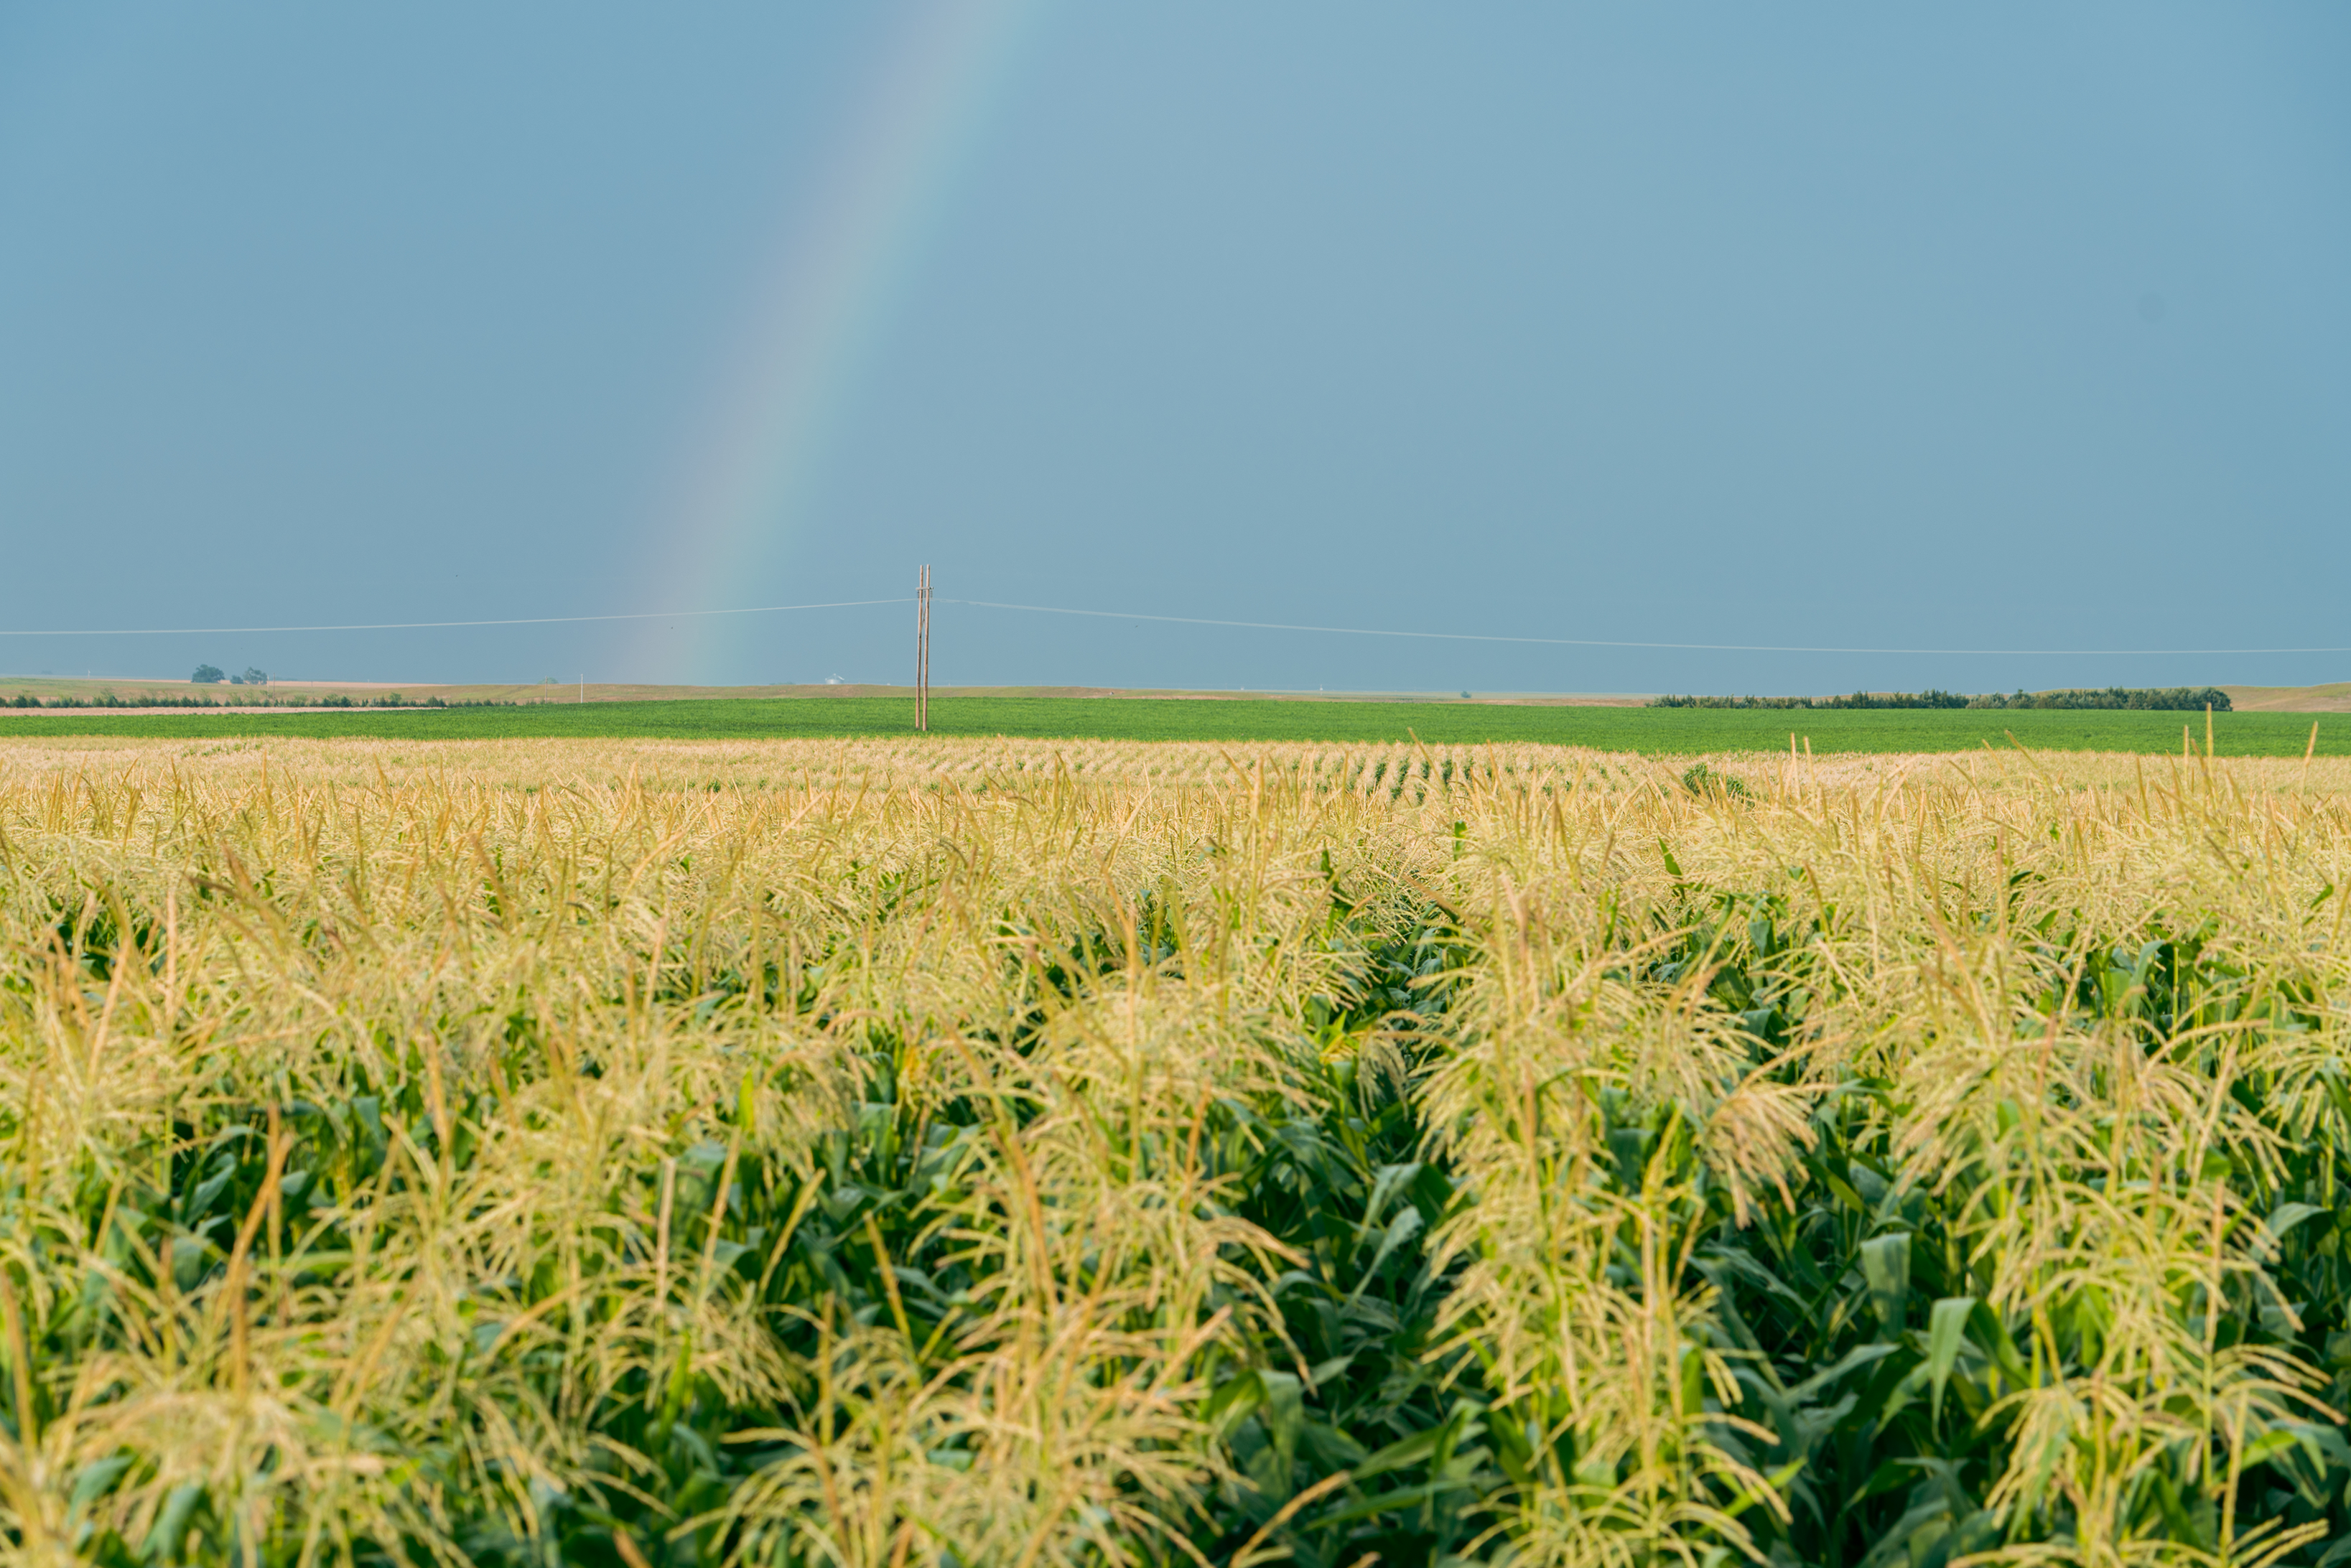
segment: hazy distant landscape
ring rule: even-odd
[[[1687,756],[1810,748],[1816,752],[1949,752],[2000,747],[2176,754],[2206,744],[2201,714],[1959,708],[1837,709],[1655,708],[1643,695],[1125,692],[1108,688],[937,688],[930,720],[936,734],[1073,738],[1324,742],[1537,743]],[[754,738],[881,737],[907,732],[914,720],[908,689],[859,685],[715,688],[548,685],[400,685],[385,683],[276,683],[254,688],[151,682],[0,679],[0,703],[123,705],[62,708],[0,706],[0,736],[283,737],[381,736],[484,739],[547,737]],[[2303,688],[2223,687],[2232,709],[2214,716],[2209,739],[2217,756],[2339,755],[2351,748],[2351,727],[2303,716],[2351,711],[2351,683]],[[219,705],[141,713],[133,705],[156,699]]]
[[[274,680],[261,687],[192,684],[184,680],[0,675],[0,714],[38,711],[9,706],[14,703],[135,706],[157,700],[177,704],[195,699],[225,708],[251,706],[308,706],[333,697],[370,705],[397,695],[402,706],[485,705],[502,706],[746,700],[883,701],[910,695],[904,686],[856,683],[716,686],[604,683],[486,683],[446,685],[428,683]],[[1144,700],[1196,702],[1433,704],[1499,706],[1642,707],[1659,694],[1422,691],[1215,691],[1053,685],[975,687],[935,685],[932,692],[940,700],[1056,701]],[[2351,682],[2296,687],[2219,685],[2237,712],[2351,713]]]
[[[1096,694],[1092,695],[940,690],[932,697],[935,734],[1133,740],[1319,741],[1338,744],[1532,743],[1685,756],[1798,750],[1886,753],[1975,751],[1984,747],[2177,754],[2206,745],[2204,715],[2159,712],[1940,709],[1813,710],[1650,708],[1622,701],[1299,696]],[[403,688],[400,710],[124,712],[113,709],[0,709],[0,737],[141,736],[157,738],[379,737],[500,739],[538,737],[740,739],[902,736],[913,730],[913,697],[902,689],[839,686],[771,695],[752,688],[724,696],[672,696],[656,688],[591,689],[588,703],[538,699],[532,687]],[[2323,715],[2342,709],[2275,706],[2217,714],[2210,723],[2212,749],[2220,756],[2334,756],[2351,751],[2351,722],[2329,724]],[[434,700],[517,706],[424,706]]]

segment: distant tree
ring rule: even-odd
[[[206,664],[198,665],[191,678],[193,684],[214,684],[222,682],[225,678],[224,672],[217,667]]]
[[[256,667],[249,667],[242,674],[241,684],[250,686],[266,686],[268,683],[268,676],[264,671]]]

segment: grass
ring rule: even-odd
[[[2264,710],[2316,712],[2351,712],[2351,683],[2336,683],[2302,687],[2228,687],[2234,707],[2242,710]]]
[[[1624,751],[975,740],[192,743],[24,741],[0,756],[0,1556],[27,1563],[941,1565],[1898,1563],[2319,1564],[2351,1531],[2351,1091],[2350,763],[2085,757],[1734,758],[1677,771]]]
[[[1785,751],[1792,730],[1820,752],[1898,753],[1970,750],[2017,741],[2033,749],[2179,753],[2183,723],[2199,751],[2206,733],[2202,715],[2111,712],[1919,710],[1787,713],[1518,706],[1154,699],[935,698],[933,731],[946,736],[1250,742],[1403,743],[1415,735],[1429,744],[1538,743],[1667,755]],[[912,698],[707,699],[704,700],[300,715],[58,716],[0,714],[0,740],[78,735],[120,737],[358,737],[478,739],[566,737],[749,739],[897,736],[911,731]],[[2277,712],[2217,715],[2212,730],[2217,755],[2301,758],[2310,739],[2312,718]],[[2318,719],[2320,755],[2351,755],[2351,727]]]

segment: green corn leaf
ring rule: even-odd
[[[139,1553],[148,1562],[169,1561],[177,1557],[179,1545],[186,1535],[193,1511],[204,1497],[204,1488],[201,1481],[179,1484],[170,1491]]]
[[[1540,1437],[1532,1422],[1520,1423],[1504,1415],[1488,1422],[1488,1434],[1494,1438],[1499,1460],[1506,1473],[1517,1483],[1525,1484],[1532,1476],[1532,1462]]]
[[[2282,1238],[2296,1226],[2306,1220],[2331,1212],[2321,1207],[2296,1201],[2289,1201],[2277,1206],[2263,1222],[2264,1228],[2273,1238]]]
[[[1824,1183],[1838,1200],[1856,1214],[1866,1214],[1868,1207],[1855,1189],[1832,1172],[1823,1172]]]
[[[1760,1488],[1750,1486],[1741,1488],[1725,1510],[1727,1515],[1734,1520],[1774,1493],[1785,1495],[1805,1468],[1806,1460],[1798,1458],[1780,1466],[1764,1478],[1765,1485]]]
[[[1953,1297],[1938,1300],[1931,1308],[1927,1362],[1932,1386],[1930,1407],[1933,1421],[1938,1426],[1943,1392],[1964,1341],[1968,1322],[1977,1302],[1973,1297]]]
[[[1895,1354],[1898,1347],[1884,1343],[1855,1347],[1834,1364],[1789,1389],[1787,1396],[1792,1404],[1802,1404],[1813,1398],[1844,1376]]]
[[[126,1455],[118,1455],[96,1461],[84,1467],[75,1474],[68,1506],[76,1511],[85,1509],[108,1491],[133,1464],[132,1457]]]
[[[1883,1335],[1889,1337],[1900,1332],[1909,1291],[1911,1238],[1907,1232],[1874,1238],[1863,1243],[1861,1249],[1864,1276]]]
[[[1406,1487],[1351,1504],[1317,1518],[1311,1528],[1327,1528],[1413,1507],[1455,1488],[1442,1480]]]
[[[1969,1325],[1971,1338],[1989,1355],[2013,1389],[2020,1390],[2029,1385],[2032,1381],[2022,1357],[2004,1324],[1988,1304],[1979,1302],[1970,1314]]]
[[[1264,1401],[1259,1414],[1284,1453],[1294,1452],[1297,1438],[1304,1424],[1301,1382],[1295,1374],[1263,1371],[1257,1375],[1264,1391]]]
[[[1259,1373],[1251,1370],[1230,1379],[1217,1387],[1202,1410],[1202,1419],[1221,1435],[1227,1434],[1255,1410],[1265,1399],[1265,1385]]]
[[[1421,1213],[1416,1207],[1407,1206],[1400,1208],[1386,1228],[1377,1251],[1349,1298],[1351,1301],[1359,1298],[1374,1281],[1381,1269],[1395,1251],[1411,1239],[1423,1227]]]
[[[2303,1420],[2290,1419],[2279,1423],[2280,1427],[2294,1434],[2313,1464],[2323,1472],[2330,1467],[2351,1469],[2351,1444],[2339,1428],[2333,1425]]]
[[[1424,1462],[1435,1452],[1442,1428],[1431,1428],[1418,1433],[1375,1451],[1353,1471],[1353,1479],[1361,1480]]]
[[[1862,1485],[1845,1495],[1840,1506],[1840,1513],[1852,1511],[1872,1498],[1904,1490],[1915,1485],[1917,1479],[1917,1467],[1907,1459],[1896,1458],[1882,1462]]]
[[[2262,1433],[2244,1445],[2241,1451],[2240,1461],[2242,1467],[2249,1469],[2254,1466],[2264,1463],[2296,1446],[2298,1438],[2293,1431],[2272,1429]]]
[[[1311,1390],[1318,1391],[1327,1384],[1334,1383],[1343,1377],[1358,1352],[1352,1351],[1316,1364],[1309,1370],[1308,1385]]]
[[[1950,1510],[1949,1500],[1937,1496],[1908,1510],[1861,1560],[1855,1568],[1879,1568],[1895,1563],[1916,1561],[1912,1552],[1913,1544],[1925,1545],[1949,1531]],[[1916,1542],[1922,1534],[1928,1540]]]
[[[1357,1242],[1366,1239],[1395,1195],[1414,1182],[1423,1168],[1420,1162],[1384,1165],[1377,1171],[1371,1195],[1366,1202],[1364,1219],[1357,1229]]]

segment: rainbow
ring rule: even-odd
[[[837,140],[837,151],[811,201],[789,224],[789,239],[739,339],[741,348],[717,394],[698,450],[653,534],[655,557],[646,574],[659,602],[692,608],[771,598],[790,584],[789,554],[809,481],[847,406],[854,385],[1018,48],[1040,0],[923,0],[895,29]],[[687,674],[707,674],[724,617],[648,623],[629,658],[640,671],[658,664]]]

